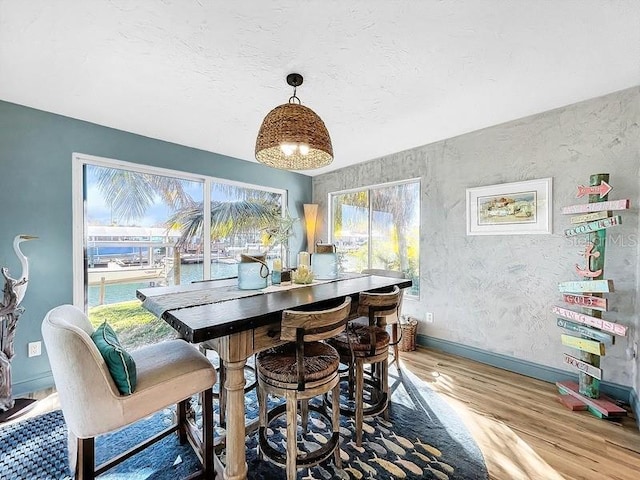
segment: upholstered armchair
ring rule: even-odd
[[[155,442],[177,430],[181,442],[186,441],[191,432],[186,423],[188,400],[195,394],[202,393],[203,428],[201,441],[195,441],[195,447],[202,462],[205,478],[214,478],[212,398],[212,387],[216,381],[216,372],[210,362],[192,346],[180,339],[143,347],[130,353],[136,364],[137,384],[132,394],[123,396],[118,389],[103,357],[91,337],[95,330],[83,312],[72,305],[63,305],[50,310],[42,323],[42,332],[62,410],[68,428],[69,464],[77,479],[91,479]],[[173,404],[177,404],[177,423],[128,452],[125,458],[120,457],[95,467],[94,437],[126,426]]]

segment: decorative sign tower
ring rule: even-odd
[[[555,306],[551,309],[557,317],[557,325],[571,333],[561,335],[562,344],[579,351],[576,355],[564,354],[564,362],[578,371],[579,384],[569,381],[557,382],[561,402],[572,410],[587,410],[600,418],[624,416],[627,412],[600,393],[600,381],[603,375],[600,366],[601,357],[605,355],[605,348],[615,343],[615,336],[627,336],[627,327],[601,318],[609,308],[608,299],[603,295],[614,291],[613,280],[604,279],[605,252],[607,229],[623,223],[620,215],[613,215],[612,211],[629,209],[629,200],[608,201],[608,195],[612,188],[608,183],[610,174],[595,174],[590,177],[589,186],[578,186],[577,198],[588,196],[589,203],[562,208],[562,214],[579,214],[570,220],[574,226],[564,231],[566,237],[589,235],[581,255],[585,260],[575,265],[575,271],[584,280],[559,283],[559,291],[563,293],[563,300],[570,308]]]

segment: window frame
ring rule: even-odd
[[[420,210],[420,217],[422,214],[421,202],[422,190],[422,177],[415,177],[413,178],[376,184],[341,190],[334,191],[327,193],[327,222],[329,242],[334,243],[333,205],[332,201],[334,196],[357,192],[366,191],[368,198],[368,249],[367,256],[368,268],[371,268],[372,256],[372,233],[373,217],[372,198],[371,191],[376,189],[392,187],[399,185],[414,183],[418,183],[418,202]],[[421,260],[422,250],[420,247],[418,258],[418,269],[421,265]],[[415,299],[419,298],[419,295],[412,295],[405,291],[405,296]],[[421,222],[418,223],[418,242],[420,242]]]
[[[86,312],[88,303],[87,292],[85,281],[84,261],[86,254],[86,239],[87,225],[86,221],[84,167],[88,165],[109,168],[121,169],[139,173],[171,177],[186,181],[203,182],[203,204],[204,208],[203,231],[211,231],[211,218],[210,214],[212,184],[218,183],[245,188],[260,190],[282,195],[281,206],[284,216],[288,203],[288,190],[270,187],[205,175],[109,158],[74,152],[72,156],[72,261],[73,283],[72,288],[74,305]],[[211,239],[204,237],[203,242],[203,278],[211,278]]]

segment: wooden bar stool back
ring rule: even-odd
[[[355,403],[353,408],[341,404],[341,413],[347,416],[355,417],[356,439],[356,445],[361,447],[363,418],[384,413],[388,417],[387,409],[389,399],[388,376],[388,361],[390,337],[385,328],[379,327],[378,322],[380,318],[395,313],[400,300],[401,290],[395,286],[390,289],[359,293],[358,313],[361,317],[350,322],[345,332],[329,340],[329,344],[336,348],[340,356],[340,362],[349,366],[349,384],[355,386]],[[365,382],[370,388],[370,399],[365,407]],[[371,377],[365,379],[364,365],[371,365]],[[364,318],[368,321],[364,325],[360,318]]]
[[[256,361],[259,385],[258,389],[260,418],[259,437],[260,455],[281,466],[286,466],[287,480],[295,480],[297,469],[313,466],[327,459],[333,454],[336,467],[341,468],[339,445],[340,440],[339,427],[339,376],[338,369],[340,361],[338,353],[334,348],[322,341],[344,332],[351,307],[351,298],[347,297],[344,301],[328,303],[329,308],[322,310],[287,310],[283,312],[280,338],[289,343],[258,353]],[[299,401],[301,405],[302,429],[306,431],[308,409],[315,412],[331,424],[332,437],[317,450],[299,455],[297,448],[298,406]],[[272,421],[286,413],[286,454],[275,448],[268,441],[267,430]],[[307,400],[333,390],[334,399],[330,418],[322,406],[309,405]],[[267,411],[267,398],[269,394],[286,399],[285,403]]]
[[[402,289],[397,309],[390,315],[382,317],[384,320],[384,325],[381,324],[377,325],[383,327],[386,325],[391,325],[391,335],[390,346],[393,350],[393,359],[396,363],[396,367],[400,369],[399,360],[399,343],[401,339],[402,332],[400,328],[400,317],[404,293],[404,289]],[[401,271],[381,269],[366,269],[361,272],[366,274],[396,278],[406,278],[406,275]]]

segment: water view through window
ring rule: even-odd
[[[265,241],[265,229],[281,217],[286,193],[218,181],[209,177],[185,178],[143,172],[88,163],[84,165],[84,196],[85,206],[84,265],[85,305],[94,326],[106,320],[112,325],[125,345],[130,348],[175,336],[172,329],[142,309],[135,295],[137,289],[155,286],[164,286],[189,283],[207,278],[217,279],[237,276],[237,261],[242,252],[268,251],[269,262],[280,255],[280,249]]]

